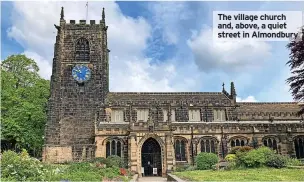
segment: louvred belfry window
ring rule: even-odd
[[[90,59],[90,53],[89,42],[88,40],[84,38],[80,38],[77,42],[76,44],[75,51],[75,57],[76,61],[83,62],[88,62]]]

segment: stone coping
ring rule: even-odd
[[[267,120],[267,121],[260,120],[255,120],[253,121],[224,121],[220,122],[216,121],[208,122],[201,121],[197,122],[172,122],[172,124],[203,124],[207,125],[218,124],[282,124],[297,123],[301,123],[301,120],[287,120],[277,121],[273,121],[271,122]]]
[[[110,95],[221,95],[224,93],[220,92],[109,92]]]
[[[286,104],[297,105],[300,103],[296,102],[237,102],[238,105],[256,105],[267,104],[265,105],[272,104]]]
[[[175,175],[171,174],[167,174],[167,181],[170,182],[186,182]]]
[[[294,124],[298,123],[299,124],[303,123],[304,124],[301,120],[287,120],[275,121],[269,122],[271,121],[254,120],[256,121],[224,121],[220,122],[216,121],[208,122],[201,121],[195,122],[190,122],[184,121],[186,122],[171,122],[172,125],[183,125],[188,124],[186,125],[193,124],[209,125],[218,124],[289,124],[293,123]],[[115,125],[128,125],[131,123],[129,122],[100,122],[99,125],[110,125],[108,126]],[[160,124],[162,123],[167,125],[169,123],[165,122],[157,122]],[[146,123],[148,122],[144,122],[142,123]],[[134,122],[137,123],[139,122]],[[132,123],[134,123],[133,121]]]

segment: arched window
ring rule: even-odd
[[[294,139],[294,144],[295,148],[296,156],[298,159],[304,158],[304,136],[299,136]]]
[[[247,144],[247,143],[246,139],[240,138],[234,138],[236,139],[232,139],[230,142],[231,148],[238,146],[246,146]]]
[[[205,144],[204,140],[201,140],[201,152],[204,152],[206,147],[205,148]]]
[[[231,147],[235,147],[235,143],[233,139],[231,142]]]
[[[213,139],[211,142],[211,153],[216,153],[215,142]]]
[[[240,142],[237,138],[236,141],[236,146],[240,146]]]
[[[181,157],[182,161],[186,161],[186,154],[185,156],[186,149],[185,151],[186,147],[186,144],[184,143],[186,143],[183,139],[181,142]]]
[[[273,145],[272,144],[272,140],[270,139],[268,139],[268,145],[271,149]]]
[[[111,151],[110,153],[111,149],[111,143],[108,141],[107,140],[106,147],[106,157],[110,156],[111,155]]]
[[[111,155],[115,155],[116,153],[116,142],[114,139],[111,144]]]
[[[267,140],[265,140],[263,142],[265,147],[266,145],[267,147]]]
[[[76,43],[75,52],[75,57],[76,61],[86,62],[90,60],[90,55],[89,57],[90,53],[89,42],[88,40],[84,38],[80,38]]]
[[[186,161],[186,140],[184,139],[178,139],[176,140],[175,141],[175,153],[176,161]]]
[[[277,144],[277,140],[274,138],[265,138],[264,140],[263,138],[263,142],[264,146],[266,146],[276,151],[277,153],[278,151],[277,152],[278,147]]]
[[[241,146],[245,146],[245,144],[244,140],[241,140]]]
[[[117,143],[117,156],[121,156],[121,142],[119,140]]]
[[[120,157],[122,157],[122,143],[118,140],[114,140],[116,139],[107,141],[106,146],[106,157],[110,156],[111,155],[116,155]]]
[[[276,140],[273,140],[273,149],[276,150],[278,149]]]
[[[216,139],[212,138],[202,138],[200,142],[201,148],[201,152],[212,153],[216,153],[217,150],[216,145],[217,142]]]
[[[204,152],[210,153],[210,145],[209,140],[206,140],[206,151]]]

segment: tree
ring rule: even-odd
[[[290,58],[288,62],[286,63],[289,65],[292,75],[291,77],[287,79],[287,83],[290,85],[290,89],[292,93],[294,100],[299,102],[303,102],[304,98],[304,87],[303,89],[304,81],[304,42],[303,38],[304,28],[302,28],[301,38],[294,39],[289,43],[288,43],[287,47],[290,51],[289,58]],[[304,108],[303,105],[298,113],[299,115],[304,114]]]
[[[1,96],[1,118],[2,116],[1,129],[2,133],[1,140],[2,149],[19,149],[24,148],[28,150],[32,155],[36,156],[41,155],[41,151],[44,140],[43,139],[44,131],[46,120],[47,101],[48,101],[50,86],[49,81],[42,78],[38,75],[39,68],[34,60],[28,58],[24,55],[12,55],[2,62],[1,69],[1,83],[2,87]]]

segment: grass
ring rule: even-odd
[[[304,169],[291,169],[285,168],[281,169],[267,168],[258,168],[256,169],[250,169],[222,171],[204,170],[187,171],[181,172],[175,172],[174,174],[183,179],[184,179],[188,181],[304,181]]]
[[[63,181],[61,180],[68,181],[98,181],[109,180],[111,179],[117,181],[128,181],[130,176],[122,176],[121,177],[120,172],[118,167],[104,168],[99,168],[95,167],[95,164],[89,163],[83,162],[85,163],[74,163],[67,165],[53,165],[48,167],[46,176],[46,180],[49,181]]]
[[[125,176],[120,175],[120,171],[118,167],[102,168],[98,168],[94,166],[96,165],[89,163],[73,163],[69,164],[62,165],[58,164],[44,164],[45,173],[44,176],[46,181],[70,181],[68,182],[77,181],[116,181],[125,182],[130,181],[131,177],[131,175]],[[0,178],[0,181],[16,181],[13,177],[11,178]]]

